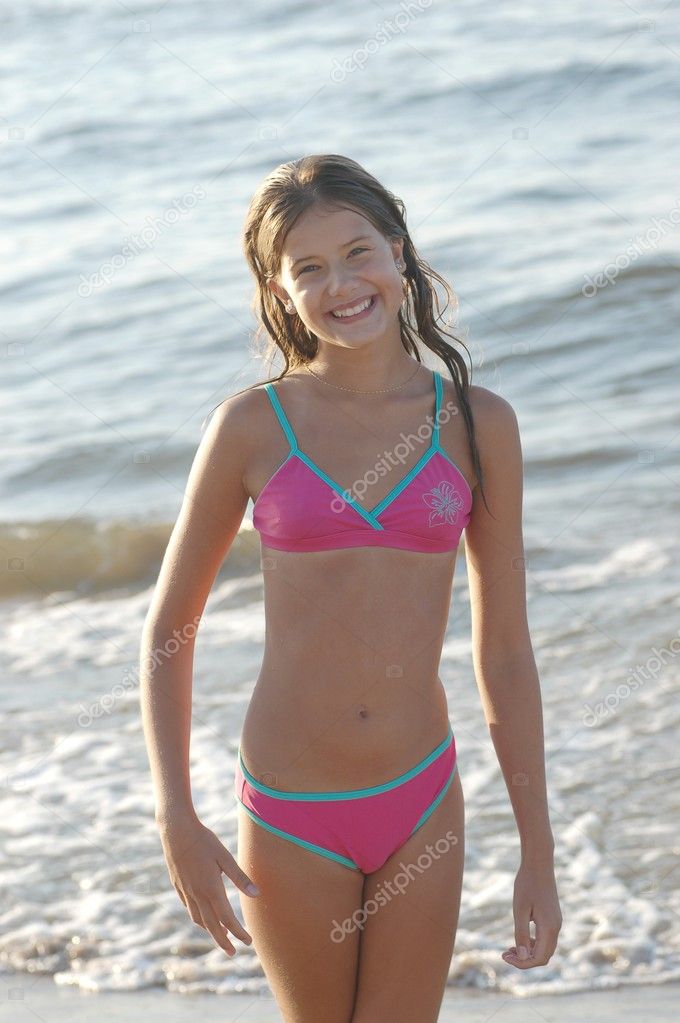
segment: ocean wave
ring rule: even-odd
[[[123,587],[135,590],[152,582],[158,573],[173,526],[170,522],[98,521],[76,517],[62,521],[56,519],[33,522],[0,524],[0,542],[5,552],[0,580],[0,597],[4,599],[21,596],[34,597],[64,590],[82,594]],[[221,569],[228,575],[239,574],[258,564],[259,542],[250,522],[245,519]]]

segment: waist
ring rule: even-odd
[[[247,711],[240,742],[240,750],[246,764],[252,766],[254,775],[268,775],[273,787],[290,790],[321,789],[350,789],[362,787],[366,779],[386,780],[407,770],[434,749],[450,731],[446,694],[438,676],[422,683],[419,689],[398,685],[390,692],[378,686],[353,691],[352,686],[325,692],[323,685],[311,686],[308,699],[304,697],[305,687],[296,690],[266,677],[259,678]]]
[[[273,798],[298,802],[323,800],[324,802],[354,800],[391,791],[412,782],[419,784],[430,771],[439,771],[443,768],[448,772],[457,761],[455,738],[450,724],[448,724],[446,735],[433,749],[402,773],[383,781],[373,778],[370,785],[363,785],[359,788],[331,791],[325,786],[311,791],[298,789],[290,790],[278,784],[275,788],[271,783],[273,779],[266,772],[263,777],[254,775],[246,765],[240,747],[237,753],[237,760],[235,770],[235,784],[242,800],[243,785],[247,782],[251,788]]]

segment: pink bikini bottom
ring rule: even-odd
[[[235,775],[235,791],[238,802],[255,822],[280,837],[353,869],[369,874],[375,871],[421,827],[438,806],[452,783],[457,767],[455,740],[450,725],[447,736],[433,751],[407,772],[385,783],[367,788],[334,792],[291,792],[274,789],[261,783],[244,766],[239,745]]]

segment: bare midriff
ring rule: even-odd
[[[278,550],[261,543],[266,631],[263,661],[247,711],[240,741],[241,753],[247,769],[264,784],[283,791],[335,791],[379,785],[403,774],[425,757],[447,736],[449,721],[446,695],[438,671],[448,620],[457,551],[429,553],[374,546],[303,552]],[[423,368],[413,393],[396,392],[383,404],[376,399],[345,402],[344,396],[291,372],[278,392],[304,451],[334,479],[349,484],[401,435],[415,432],[434,405],[432,374]],[[259,445],[246,474],[246,486],[254,501],[287,454],[287,444],[265,400],[263,418],[253,431],[257,437],[272,436],[271,444]],[[441,428],[441,441],[470,475],[462,417],[453,415]],[[382,480],[368,495],[365,507],[375,507],[395,484],[396,477]],[[416,448],[400,470],[404,475],[423,453]],[[453,398],[449,382],[445,401]]]
[[[379,785],[409,770],[446,738],[449,722],[446,695],[437,671],[446,630],[457,551],[427,554],[388,548],[355,548],[321,552],[288,552],[262,546],[266,630],[264,657],[244,723],[240,744],[245,766],[266,785],[284,791],[333,791]]]

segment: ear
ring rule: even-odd
[[[393,257],[396,262],[403,258],[403,251],[404,239],[400,237],[391,241],[391,245]]]
[[[284,304],[288,301],[289,297],[286,291],[275,281],[271,279],[267,281],[267,285],[277,298],[278,297]]]

